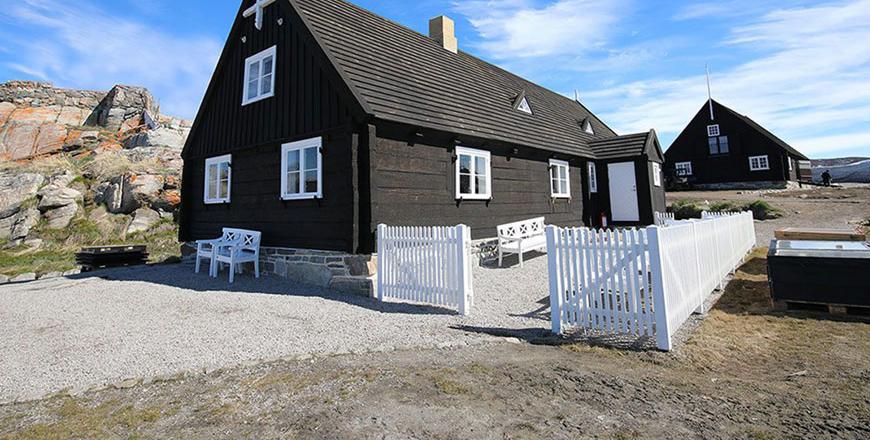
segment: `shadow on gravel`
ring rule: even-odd
[[[92,278],[97,278],[109,281],[143,282],[200,292],[232,293],[320,298],[344,303],[381,313],[419,315],[458,315],[457,311],[441,307],[419,304],[380,302],[373,298],[336,292],[326,288],[301,283],[288,279],[265,275],[257,279],[249,271],[237,276],[234,283],[230,285],[226,277],[212,278],[207,273],[207,269],[198,274],[193,272],[193,264],[164,264],[99,270],[68,277],[68,279],[82,280]],[[129,294],[147,295],[148,292],[130,288]]]
[[[480,261],[479,266],[486,269],[508,269],[516,267],[519,267],[519,256],[515,254],[507,255],[503,257],[503,261],[501,266],[498,265],[497,253],[495,257],[490,257]],[[542,257],[546,257],[546,253],[531,251],[524,254],[524,264]]]
[[[534,345],[561,346],[581,344],[635,351],[643,351],[656,350],[655,341],[652,337],[637,337],[613,335],[602,335],[591,332],[580,332],[564,335],[555,335],[546,329],[536,328],[514,329],[508,328],[464,326],[451,326],[452,329],[504,338],[515,338]]]

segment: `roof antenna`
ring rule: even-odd
[[[713,107],[711,87],[710,78],[709,68],[708,64],[705,64],[706,78],[707,82],[708,94],[708,101],[711,121],[715,120]]]
[[[579,92],[576,88],[574,91],[575,98],[574,96],[575,101],[579,103]]]

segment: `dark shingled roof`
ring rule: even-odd
[[[596,148],[590,148],[590,142],[616,136],[614,132],[580,103],[530,82],[462,51],[454,54],[442,48],[439,43],[421,34],[343,0],[289,0],[294,4],[344,76],[364,108],[377,118],[416,126],[514,143],[556,152],[592,157],[597,155]],[[528,100],[534,115],[529,115],[513,108],[522,93]],[[580,123],[588,117],[596,135],[585,133]],[[606,152],[610,146],[602,146]]]
[[[809,158],[782,140],[759,124],[747,116],[739,113],[735,111],[715,100],[713,102],[743,121],[781,147],[791,154],[805,160],[810,160]]]
[[[593,141],[590,146],[595,152],[597,159],[609,159],[633,156],[639,156],[645,152],[649,141],[653,131],[650,132],[631,134]]]

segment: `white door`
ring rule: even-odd
[[[639,222],[639,213],[636,181],[635,166],[634,162],[625,162],[623,163],[614,163],[608,164],[609,189],[611,205],[612,220],[615,222]]]

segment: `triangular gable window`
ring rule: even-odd
[[[526,97],[523,96],[517,105],[516,109],[530,115],[532,114],[532,110]]]
[[[585,132],[589,134],[594,135],[595,133],[591,123],[591,122],[587,119],[583,121],[583,123],[582,127],[584,131]]]

